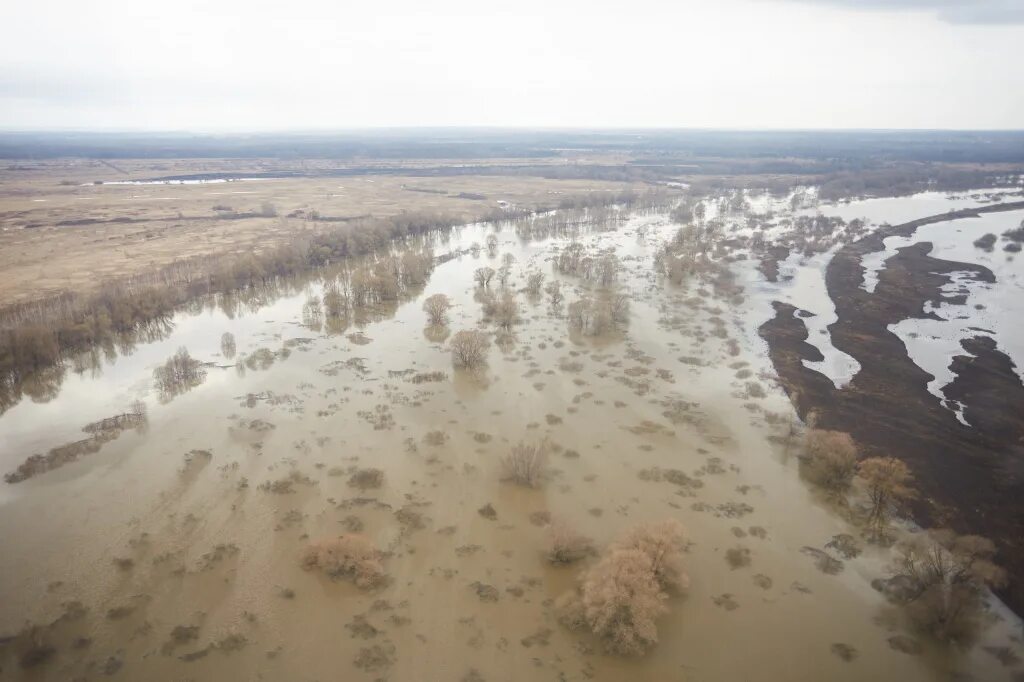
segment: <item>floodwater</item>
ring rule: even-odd
[[[81,427],[145,402],[148,428],[126,431],[94,454],[23,482],[0,485],[0,638],[33,623],[53,653],[31,669],[9,656],[0,663],[2,679],[120,678],[124,679],[663,680],[1011,680],[1014,671],[989,651],[1019,650],[1020,622],[994,599],[978,646],[950,651],[917,637],[869,583],[884,574],[890,551],[861,542],[864,551],[833,574],[822,572],[804,548],[822,549],[836,534],[860,532],[798,477],[791,427],[795,418],[756,333],[779,295],[821,302],[820,283],[795,271],[820,269],[818,260],[786,262],[793,276],[769,287],[750,258],[732,264],[747,293],[742,301],[717,299],[698,282],[675,288],[653,275],[652,256],[677,227],[662,213],[641,213],[613,229],[580,229],[576,238],[591,250],[614,249],[623,266],[617,286],[633,299],[627,328],[596,339],[569,333],[564,307],[597,285],[554,273],[550,260],[572,237],[520,238],[514,226],[468,226],[434,245],[435,255],[457,254],[437,266],[424,290],[409,300],[343,327],[318,318],[307,302],[323,292],[322,280],[293,283],[241,306],[202,304],[176,315],[167,337],[86,363],[38,403],[26,399],[0,417],[0,467],[11,472],[30,454],[82,438]],[[635,524],[674,517],[687,527],[689,588],[659,622],[659,644],[641,659],[608,656],[595,641],[559,626],[551,601],[573,586],[583,566],[551,567],[542,556],[545,533],[540,512],[571,525],[603,547]],[[422,298],[442,292],[453,300],[449,331],[483,327],[472,271],[483,266],[498,267],[506,253],[514,257],[512,289],[521,289],[532,270],[562,281],[565,304],[518,293],[521,315],[511,346],[491,348],[485,371],[453,370],[449,351],[434,330],[427,330]],[[334,536],[357,527],[384,551],[388,585],[368,591],[299,567],[308,540]],[[513,444],[547,439],[556,447],[544,485],[531,490],[502,482],[499,460]],[[205,382],[166,402],[156,393],[152,372],[181,346],[208,365]],[[354,466],[383,469],[384,487],[361,491],[346,484]],[[682,470],[702,484],[683,488],[639,474],[654,467]],[[239,370],[235,363],[262,348],[275,353],[269,367]],[[735,547],[749,549],[750,565],[731,568],[724,554]],[[235,336],[238,356],[222,357],[221,334]],[[467,248],[497,234],[495,255]],[[445,372],[442,381],[412,383],[413,373]],[[922,649],[912,654],[897,649],[913,636]],[[489,503],[497,516],[477,512]]]

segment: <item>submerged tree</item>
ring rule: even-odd
[[[469,369],[476,368],[484,364],[490,346],[490,342],[486,334],[477,330],[462,330],[453,335],[449,343],[452,354],[452,358],[454,366]]]
[[[442,326],[447,323],[447,312],[452,307],[449,297],[443,294],[434,294],[423,301],[423,310],[427,313],[429,325]]]
[[[483,288],[489,286],[496,273],[494,269],[489,267],[482,267],[476,269],[474,272],[474,279],[479,287]]]
[[[857,467],[857,475],[864,483],[869,497],[868,528],[874,540],[881,540],[887,537],[888,523],[894,509],[913,497],[913,491],[910,485],[913,476],[905,463],[893,457],[873,457],[861,461]]]
[[[206,372],[200,361],[192,358],[185,347],[181,347],[178,351],[161,366],[156,368],[153,373],[154,383],[161,395],[161,399],[165,401],[198,385],[206,378]]]
[[[905,587],[897,600],[905,603],[908,614],[918,628],[942,641],[968,644],[976,630],[983,605],[983,598],[986,587],[1002,587],[1006,581],[1006,572],[991,561],[996,551],[993,541],[976,535],[958,536],[951,530],[932,530],[927,535],[902,544],[898,547],[898,556],[892,568],[892,575]]]
[[[222,355],[227,359],[231,359],[235,356],[236,350],[236,341],[234,335],[229,332],[222,333],[221,342],[221,347]]]

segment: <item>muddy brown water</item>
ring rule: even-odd
[[[580,232],[587,248],[614,248],[624,264],[618,285],[633,297],[628,329],[599,339],[572,336],[562,314],[520,292],[522,317],[509,350],[492,347],[483,373],[453,372],[449,351],[425,331],[422,298],[440,292],[453,298],[449,330],[476,328],[482,315],[474,294],[473,269],[515,256],[513,289],[534,269],[561,280],[567,304],[592,285],[553,273],[549,260],[567,237],[522,241],[509,225],[499,229],[498,258],[467,253],[438,265],[424,291],[381,319],[334,333],[304,325],[303,307],[320,283],[230,318],[217,308],[179,314],[169,337],[65,380],[58,395],[44,404],[25,400],[0,418],[0,467],[10,472],[28,455],[81,437],[80,428],[142,400],[148,405],[148,429],[126,431],[94,455],[0,490],[0,636],[14,635],[28,623],[45,626],[39,636],[53,652],[36,667],[21,667],[10,642],[3,647],[2,679],[114,679],[673,680],[859,680],[1012,679],[1015,667],[1002,665],[985,647],[1019,647],[1020,622],[994,601],[980,643],[969,651],[945,650],[916,637],[923,650],[911,656],[889,642],[913,634],[869,582],[884,573],[889,551],[868,545],[835,575],[822,572],[804,547],[821,549],[837,533],[859,533],[800,480],[787,432],[794,417],[755,330],[770,314],[769,302],[750,286],[743,302],[690,301],[700,287],[673,288],[650,274],[654,250],[675,228],[665,215],[648,212],[611,231]],[[550,602],[573,586],[583,566],[549,567],[542,555],[545,531],[530,521],[536,511],[568,523],[604,546],[634,524],[676,517],[688,528],[690,589],[670,601],[671,613],[659,621],[659,643],[648,655],[633,659],[605,655],[597,642],[560,627]],[[307,540],[345,533],[355,517],[377,546],[387,550],[388,585],[368,592],[299,567]],[[499,459],[514,443],[547,439],[559,446],[542,487],[527,490],[502,482]],[[182,346],[211,365],[201,386],[162,403],[152,387],[152,370]],[[291,353],[263,370],[237,371],[219,352],[223,332],[235,334],[239,356],[290,345]],[[680,469],[703,484],[690,490],[639,476],[649,468]],[[382,468],[384,487],[360,492],[347,484],[351,467]],[[493,227],[467,226],[437,253],[483,242]],[[725,555],[730,548],[749,548],[751,564],[732,569]],[[409,371],[446,373],[440,382],[411,383]],[[751,260],[734,263],[744,282],[760,276]],[[260,486],[291,478],[290,492],[272,493]],[[440,446],[424,440],[434,430],[446,434]],[[487,503],[497,512],[493,520],[477,513]],[[59,619],[77,601],[86,611]]]

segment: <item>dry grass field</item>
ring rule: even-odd
[[[179,175],[222,173],[326,172],[339,166],[317,161],[277,162],[217,160],[118,160],[112,163],[95,160],[22,161],[0,170],[0,306],[31,301],[66,291],[85,292],[105,281],[136,275],[189,257],[244,253],[269,248],[347,219],[386,217],[406,212],[452,215],[469,221],[496,209],[499,201],[534,207],[556,205],[561,198],[641,187],[637,184],[588,180],[558,180],[527,176],[481,175],[438,176],[375,174],[373,166],[362,166],[368,174],[337,177],[303,177],[189,184],[103,184]],[[414,174],[417,162],[402,162]],[[445,161],[441,165],[460,165],[458,161]],[[274,215],[262,215],[272,205]]]

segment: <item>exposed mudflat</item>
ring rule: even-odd
[[[662,212],[553,228],[541,218],[496,226],[471,225],[431,244],[438,262],[426,286],[401,300],[342,318],[328,316],[322,303],[330,271],[238,297],[196,303],[146,343],[97,353],[0,416],[0,470],[14,472],[27,458],[113,429],[85,426],[145,408],[145,423],[126,423],[94,450],[0,487],[0,676],[4,679],[86,679],[619,680],[1014,680],[1021,621],[992,598],[977,647],[950,650],[916,634],[870,582],[884,574],[891,551],[862,541],[850,518],[798,477],[793,423],[811,408],[837,422],[841,405],[865,405],[868,378],[904,371],[920,406],[894,395],[903,411],[934,402],[922,369],[879,363],[840,333],[851,312],[828,284],[838,322],[830,326],[834,347],[860,363],[847,390],[801,363],[822,358],[792,306],[771,304],[801,264],[778,253],[780,282],[770,283],[755,256],[739,246],[726,254],[737,285],[723,292],[699,278],[680,288],[654,275],[653,255],[677,228]],[[602,548],[633,524],[674,517],[687,527],[689,587],[658,622],[659,645],[640,659],[606,655],[596,641],[561,627],[552,601],[574,585],[587,561],[556,567],[543,557],[548,525],[567,523]],[[612,248],[622,266],[609,289],[630,296],[629,320],[618,329],[588,337],[569,327],[567,307],[584,295],[604,296],[598,283],[554,272],[551,262],[575,239],[591,254]],[[383,552],[384,583],[365,589],[301,567],[308,541],[359,532]],[[508,257],[520,318],[504,336],[483,316],[474,269],[500,266]],[[977,395],[1005,387],[963,378],[1007,374],[997,350],[977,346],[949,390],[971,421]],[[500,460],[517,443],[551,443],[550,466],[536,489],[503,482]],[[458,331],[480,328],[495,337],[485,366],[477,372],[453,368],[447,341]],[[921,246],[905,250],[880,273],[878,296],[936,268]],[[158,391],[153,375],[182,346],[199,363],[176,390]],[[938,404],[917,415],[957,442],[971,441],[954,412]],[[422,300],[440,292],[454,302],[446,327],[428,326]],[[562,283],[563,302],[523,291],[533,271]],[[842,423],[873,448],[893,444],[899,421],[877,438],[851,418]],[[885,330],[886,318],[865,318],[865,328]],[[935,469],[935,491],[952,483]],[[839,552],[850,535],[860,552]],[[494,234],[496,248],[471,248]],[[929,280],[914,290],[928,295],[937,284]],[[790,292],[819,301],[823,292]],[[987,430],[1010,433],[1016,422]]]

